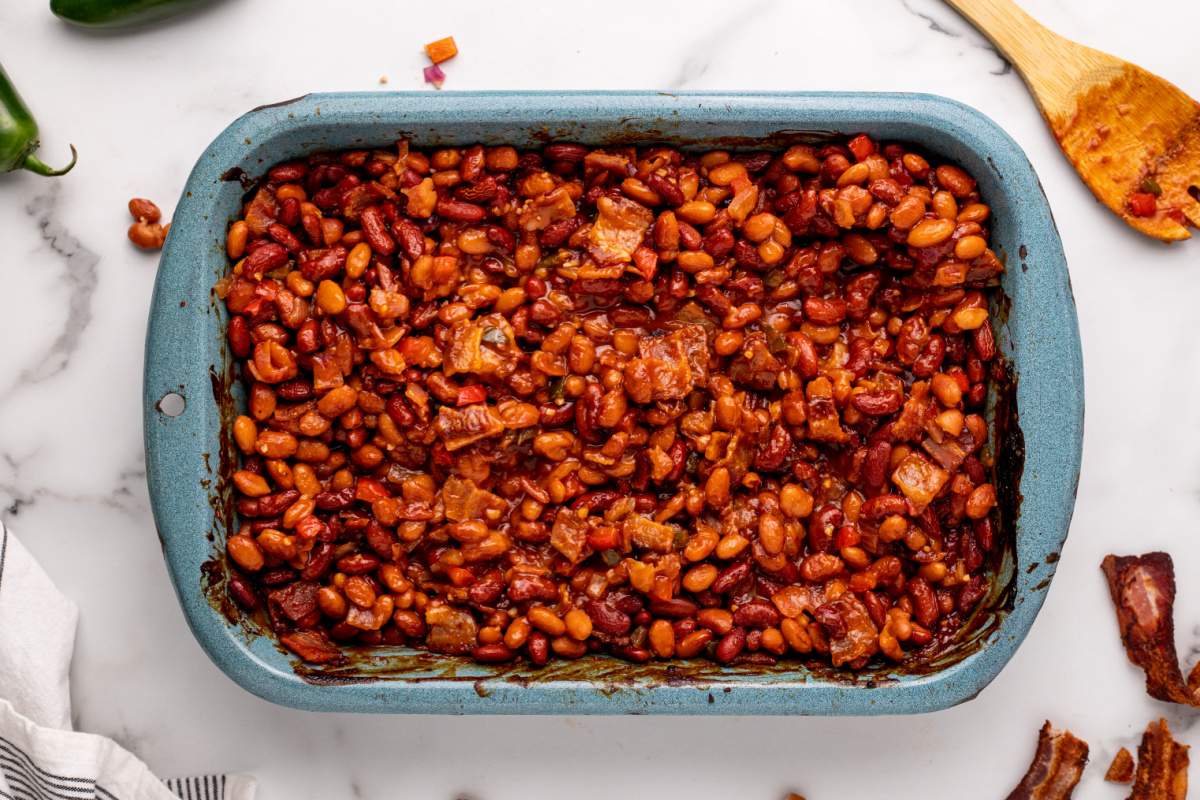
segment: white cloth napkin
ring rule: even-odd
[[[209,775],[160,781],[143,762],[108,738],[71,730],[69,674],[79,610],[59,592],[42,569],[11,532],[0,521],[0,800],[178,800],[254,800],[256,781],[245,775]]]

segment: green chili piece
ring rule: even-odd
[[[152,22],[181,12],[198,5],[206,0],[50,0],[50,10],[59,18],[76,25],[94,28],[120,28]]]
[[[38,129],[36,121],[0,64],[0,171],[6,172],[24,169],[46,176],[59,176],[69,171],[76,163],[76,148],[71,144],[72,159],[68,165],[60,169],[54,169],[38,159],[34,153],[38,146]]]

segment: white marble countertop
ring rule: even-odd
[[[1181,740],[1200,746],[1200,716],[1146,698],[1140,673],[1125,660],[1098,564],[1105,553],[1166,549],[1174,555],[1182,589],[1177,611],[1181,652],[1196,655],[1200,641],[1200,360],[1195,323],[1200,284],[1200,241],[1167,248],[1139,238],[1095,203],[1056,148],[1020,81],[982,38],[937,0],[859,0],[855,2],[660,2],[488,3],[442,0],[427,6],[381,0],[346,3],[225,0],[192,18],[125,36],[87,36],[57,23],[42,0],[8,0],[0,5],[0,48],[5,66],[42,122],[44,160],[58,164],[73,141],[81,152],[77,169],[58,181],[23,174],[0,178],[0,264],[5,300],[0,327],[0,513],[82,610],[73,681],[77,727],[120,739],[163,775],[227,769],[259,775],[263,800],[354,797],[485,798],[656,796],[776,798],[793,789],[810,797],[1000,797],[1014,785],[1030,760],[1038,727],[1048,717],[1091,742],[1093,763],[1077,796],[1114,799],[1128,792],[1100,781],[1117,746],[1134,746],[1147,721],[1164,714]],[[1044,609],[1025,644],[1002,674],[973,702],[945,712],[910,718],[479,718],[318,715],[274,707],[243,692],[208,662],[188,632],[163,568],[144,483],[140,399],[144,329],[156,262],[125,241],[128,197],[154,197],[168,214],[197,155],[228,122],[253,106],[320,90],[421,89],[422,43],[451,33],[463,53],[447,65],[447,89],[592,88],[911,90],[943,94],[972,104],[997,120],[1024,147],[1045,185],[1070,262],[1084,345],[1088,400],[1084,465],[1073,529]],[[1187,0],[1141,0],[1134,15],[1122,0],[1024,0],[1027,9],[1064,34],[1136,61],[1200,97],[1195,45],[1200,6]]]

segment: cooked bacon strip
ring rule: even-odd
[[[280,635],[280,642],[291,651],[307,662],[318,664],[343,661],[344,657],[337,645],[331,642],[323,631],[317,630],[301,630]]]
[[[1145,671],[1147,692],[1156,699],[1200,707],[1200,668],[1194,669],[1186,682],[1183,677],[1175,645],[1173,611],[1175,588],[1173,562],[1167,553],[1153,552],[1138,556],[1106,556],[1102,564],[1116,611],[1121,636],[1130,660]]]
[[[1047,720],[1040,731],[1035,756],[1025,776],[1014,790],[1008,795],[1007,800],[1066,800],[1071,797],[1074,789],[1078,783],[1088,759],[1088,744],[1067,731],[1057,731]]]
[[[1122,747],[1117,752],[1104,777],[1105,781],[1117,783],[1131,783],[1134,776],[1135,761],[1127,748]]]
[[[1187,793],[1187,772],[1189,763],[1188,746],[1175,741],[1165,720],[1161,719],[1148,726],[1139,745],[1135,780],[1128,800],[1185,800]]]

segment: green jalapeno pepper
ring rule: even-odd
[[[46,176],[64,175],[76,164],[76,148],[71,144],[72,160],[66,167],[57,170],[42,162],[34,153],[38,146],[38,130],[37,123],[0,64],[0,171],[5,172],[24,169]]]
[[[59,18],[77,25],[99,28],[116,28],[146,23],[169,16],[200,4],[203,0],[50,0],[50,10]]]

